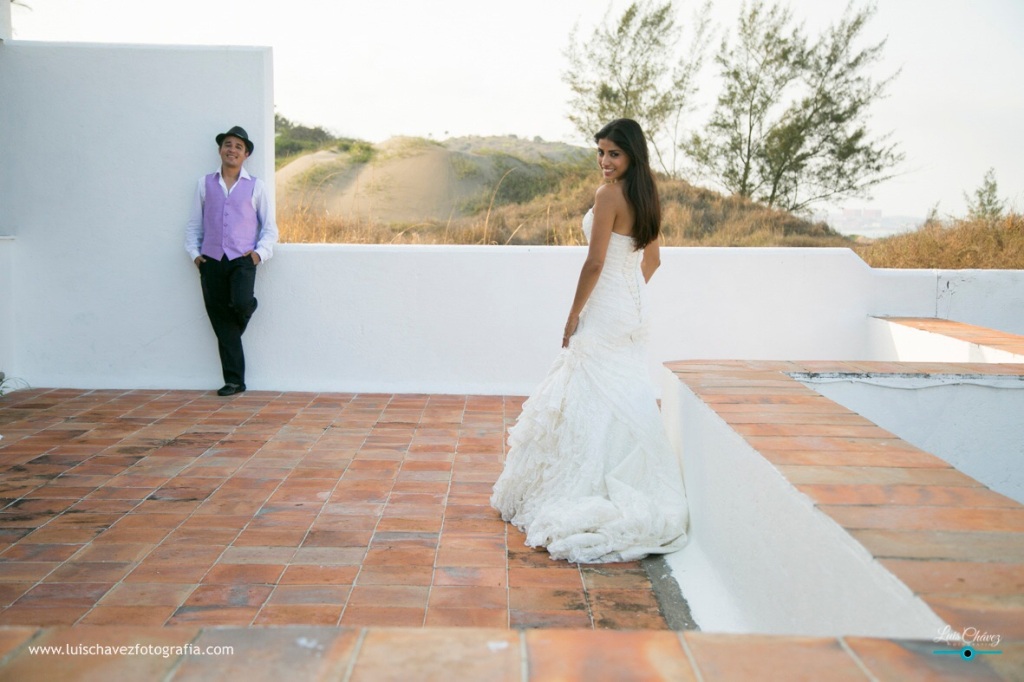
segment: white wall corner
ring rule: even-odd
[[[977,325],[1015,334],[1024,334],[1024,270],[936,270],[936,317]]]
[[[876,317],[869,317],[867,323],[867,341],[868,357],[878,361],[895,361],[899,359],[897,345],[894,338],[893,323]]]
[[[937,284],[936,283],[937,271],[918,269],[873,269],[869,280],[870,294],[869,315],[888,317],[898,316],[917,317],[934,317],[936,313]]]

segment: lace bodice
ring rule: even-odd
[[[646,285],[643,278],[641,267],[643,251],[635,249],[632,237],[612,232],[601,274],[581,317],[581,325],[585,324],[587,317],[599,316],[607,319],[600,326],[606,339],[613,335],[620,340],[634,342],[642,340],[645,335]],[[593,222],[593,208],[583,218],[583,231],[589,243],[591,237]]]
[[[635,250],[634,243],[632,237],[613,232],[606,256],[606,263],[611,260],[625,268],[639,267],[642,261],[643,252]],[[588,243],[590,242],[594,217],[592,207],[584,216],[582,228]]]

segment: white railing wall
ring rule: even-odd
[[[260,272],[257,289],[260,307],[246,335],[250,387],[287,390],[526,394],[541,377],[558,350],[560,335],[584,252],[580,247],[442,247],[326,245],[282,245]],[[931,316],[936,304],[928,272],[882,275],[889,287],[878,288],[877,274],[848,251],[829,249],[664,249],[663,265],[651,286],[654,327],[651,345],[652,371],[661,361],[697,358],[794,359],[890,359],[871,334],[871,314]],[[177,224],[172,235],[154,239],[153,253],[128,267],[118,265],[134,256],[92,254],[88,266],[36,254],[18,237],[13,369],[34,386],[209,388],[220,379],[214,339],[203,310],[197,275],[179,244]],[[1008,293],[1024,288],[1024,278],[994,274]],[[41,276],[50,286],[30,284]],[[75,279],[65,268],[79,270]]]

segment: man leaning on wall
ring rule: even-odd
[[[258,265],[270,258],[279,234],[263,181],[250,175],[242,165],[255,148],[243,127],[235,126],[215,137],[221,161],[219,170],[199,178],[187,226],[185,248],[199,270],[205,307],[217,339],[225,386],[216,391],[221,397],[245,392],[245,363],[241,337],[258,304],[253,292]]]

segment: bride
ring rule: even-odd
[[[688,515],[680,467],[664,431],[649,374],[645,348],[648,329],[647,283],[660,263],[658,238],[661,220],[660,204],[642,128],[631,119],[616,119],[594,135],[604,183],[597,189],[593,206],[582,221],[589,246],[562,339],[562,350],[509,432],[509,448],[504,469],[493,488],[491,504],[507,520],[526,533],[526,545],[546,548],[552,558],[584,563],[631,561],[652,553],[674,552],[685,544]]]

